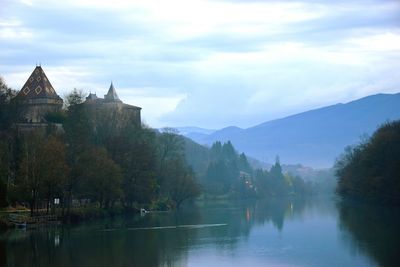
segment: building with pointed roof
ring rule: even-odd
[[[107,102],[122,102],[119,98],[114,87],[112,81],[111,84],[107,94],[105,95],[104,96],[104,101]]]
[[[22,88],[13,100],[17,103],[18,120],[16,123],[17,129],[21,132],[28,131],[39,128],[45,129],[49,124],[48,117],[49,119],[51,114],[56,114],[60,112],[64,102],[54,89],[41,66],[36,66],[32,73]],[[141,125],[141,108],[136,106],[126,104],[121,101],[118,96],[112,81],[108,91],[104,98],[99,98],[96,94],[90,93],[82,104],[85,108],[93,122],[107,122],[108,127],[117,130],[129,124],[139,126]],[[52,123],[58,128],[62,128],[61,124]]]
[[[108,121],[114,123],[112,127],[116,128],[120,128],[130,123],[140,126],[141,124],[141,108],[139,107],[123,103],[119,98],[117,94],[116,90],[112,82],[107,93],[104,98],[100,98],[95,94],[91,93],[86,97],[86,101],[82,104],[89,110],[87,111],[91,113],[91,118],[95,120],[99,120]]]
[[[36,66],[32,73],[22,88],[14,99],[18,103],[19,123],[40,124],[47,123],[46,114],[60,112],[63,105],[63,101],[56,92],[50,82],[41,66]]]

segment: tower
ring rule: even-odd
[[[20,91],[15,98],[18,105],[19,119],[19,123],[36,124],[40,124],[47,123],[46,114],[60,112],[63,105],[63,100],[58,95],[51,84],[41,66],[36,66],[32,73]]]
[[[122,102],[119,98],[114,87],[112,81],[111,84],[107,94],[105,95],[104,96],[104,101],[107,102],[118,102],[122,103]]]

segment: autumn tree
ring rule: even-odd
[[[87,198],[99,202],[100,207],[109,208],[114,202],[122,197],[121,183],[122,179],[122,172],[120,167],[108,156],[107,151],[103,148],[91,147],[80,153],[79,158],[75,166],[75,172],[80,182],[80,188],[79,186],[78,196],[82,198]]]
[[[69,167],[67,166],[66,155],[66,148],[64,143],[62,139],[58,136],[51,136],[43,143],[43,147],[39,150],[41,150],[41,158],[39,166],[40,167],[41,183],[41,189],[43,196],[47,203],[46,208],[49,213],[49,209],[53,203],[54,198],[63,199],[64,191],[69,173]]]

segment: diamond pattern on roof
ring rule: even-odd
[[[29,87],[27,85],[25,88],[24,86],[23,92],[26,96],[30,91]]]
[[[42,98],[49,98],[61,100],[61,99],[57,94],[47,77],[41,66],[37,66],[29,77],[29,78],[26,82],[22,88],[23,88],[18,95],[21,100],[25,99]],[[35,88],[34,90],[29,89],[31,88]]]
[[[38,94],[42,91],[42,87],[41,86],[37,86],[35,90],[36,94]]]

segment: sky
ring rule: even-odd
[[[75,88],[101,96],[105,95],[112,80],[120,98],[126,103],[142,107],[142,120],[152,127],[196,126],[214,129],[230,126],[249,127],[269,120],[328,105],[351,101],[370,94],[400,92],[400,1],[380,0],[362,1],[358,0],[334,1],[312,0],[307,1],[215,0],[108,1],[102,0],[0,0],[0,74],[9,86],[19,90],[39,62],[61,98]]]

